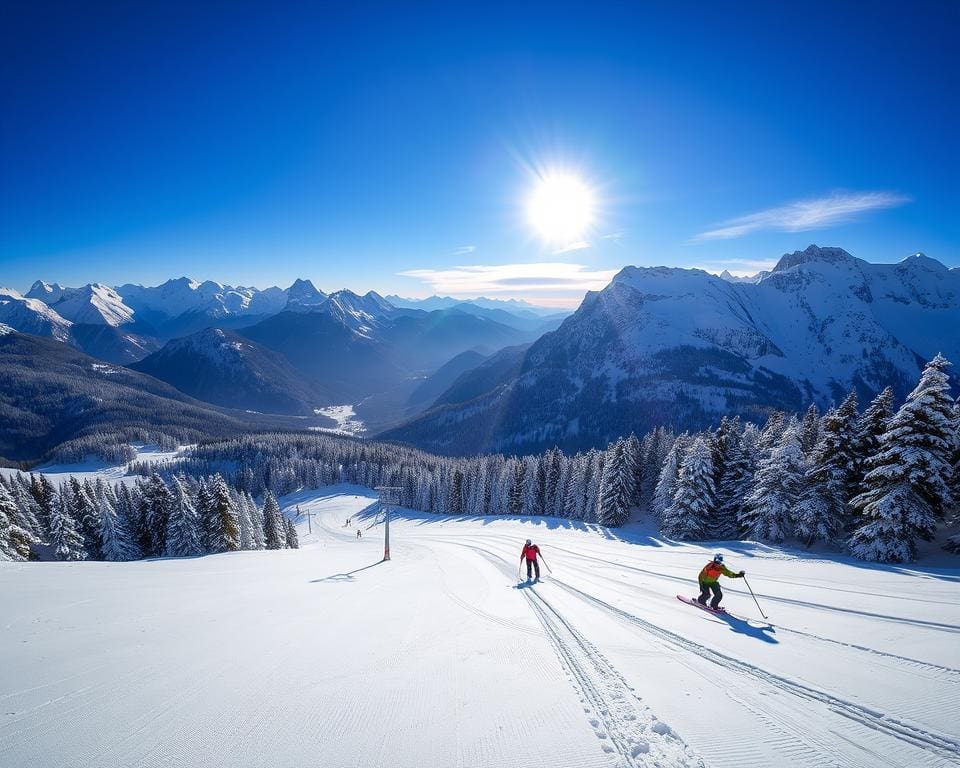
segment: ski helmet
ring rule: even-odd
[[[724,558],[724,557],[721,553],[717,553],[713,558],[714,562],[721,563],[723,562]]]
[[[531,540],[529,539],[526,540],[526,545],[529,546],[532,544]]]

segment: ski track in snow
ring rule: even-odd
[[[851,737],[834,727],[829,730],[826,738],[810,730],[809,726],[789,713],[779,713],[767,697],[759,705],[735,694],[727,694],[753,713],[779,736],[769,740],[791,765],[857,765],[867,767],[877,765],[928,765],[935,766],[960,764],[960,738],[923,727],[902,718],[886,714],[880,709],[864,706],[827,692],[770,672],[669,631],[550,575],[547,582],[559,587],[575,597],[622,621],[638,627],[664,643],[670,651],[680,650],[709,661],[727,671],[745,675],[770,686],[776,690],[825,707],[829,712],[842,716],[867,729],[886,734],[901,742],[925,750],[927,760],[894,762],[886,755],[871,748],[868,740]],[[509,562],[503,555],[473,543],[478,538],[496,541],[496,536],[472,537],[471,543],[448,539],[447,543],[477,551],[489,559],[505,564],[509,573]],[[955,676],[958,670],[851,645],[855,648],[919,666],[923,666]],[[955,689],[947,696],[928,699],[930,709],[941,709],[956,697]],[[836,738],[856,747],[860,758],[856,760],[835,745]],[[549,608],[571,631],[576,632],[553,609]],[[820,641],[830,639],[797,632]],[[742,745],[727,744],[729,749],[737,749]],[[546,605],[541,596],[532,589],[538,599]],[[542,616],[543,610],[534,605],[535,610]],[[560,546],[550,548],[561,552]],[[936,628],[936,622],[926,624]]]
[[[8,606],[0,638],[0,765],[21,768],[111,768],[187,764],[218,768],[298,768],[305,765],[364,768],[509,768],[536,764],[554,768],[729,767],[939,768],[960,764],[960,665],[954,636],[960,617],[953,578],[857,569],[823,560],[823,580],[784,551],[763,548],[747,566],[775,624],[742,617],[754,608],[748,594],[727,590],[728,618],[697,611],[676,601],[676,581],[690,589],[705,550],[694,545],[641,546],[531,520],[455,519],[400,512],[391,524],[394,560],[379,563],[382,526],[366,490],[347,487],[300,493],[283,501],[288,514],[296,504],[313,513],[313,534],[297,519],[303,549],[121,564],[0,563],[0,601]],[[516,583],[519,543],[533,534],[556,572],[538,583]],[[797,579],[777,577],[787,563]]]

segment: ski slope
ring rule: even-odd
[[[382,563],[382,532],[369,490],[343,487],[285,497],[285,511],[313,512],[310,535],[306,516],[297,519],[302,549],[126,563],[0,563],[0,766],[205,766],[443,767],[772,766],[950,766],[960,764],[960,567],[891,568],[736,542],[720,547],[732,569],[744,568],[770,621],[763,621],[741,582],[724,583],[730,616],[714,616],[680,602],[712,550],[649,538],[637,529],[616,532],[553,520],[440,518],[406,511],[391,522],[392,561]],[[527,536],[540,545],[553,572],[537,584],[517,583],[519,547]]]

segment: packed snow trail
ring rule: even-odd
[[[715,616],[680,603],[675,594],[696,591],[695,576],[713,550],[657,540],[629,529],[615,533],[554,520],[449,518],[402,512],[391,521],[391,562],[382,562],[382,530],[368,490],[338,487],[284,498],[285,510],[314,511],[312,536],[298,520],[302,549],[126,563],[0,563],[0,764],[26,768],[192,764],[208,766],[502,767],[599,768],[650,766],[948,766],[960,764],[960,599],[958,567],[881,568],[743,543],[719,547],[733,567],[746,569],[771,621],[760,621],[748,593],[724,586],[731,616]],[[537,583],[516,582],[520,545],[528,537],[541,546],[554,574]]]

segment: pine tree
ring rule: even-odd
[[[266,545],[267,549],[274,550],[283,548],[286,544],[286,534],[283,517],[278,504],[272,493],[268,491],[264,497],[263,513]]]
[[[853,453],[853,443],[858,418],[856,395],[852,392],[839,408],[831,410],[823,417],[819,439],[810,456],[808,469],[804,477],[802,493],[795,512],[796,535],[809,547],[816,540],[839,544],[847,521],[847,504],[852,495],[855,461]]]
[[[87,555],[83,539],[71,512],[68,492],[64,489],[58,494],[60,503],[53,509],[50,522],[50,541],[57,559],[67,561],[74,561],[86,559]]]
[[[33,534],[16,523],[19,513],[13,498],[7,488],[0,481],[0,560],[28,560],[30,553],[30,545],[36,540]]]
[[[893,414],[894,394],[892,388],[887,387],[874,398],[858,420],[851,448],[854,460],[853,483],[858,492],[862,491],[863,481],[867,471],[867,462],[880,452],[880,441]]]
[[[754,488],[747,500],[739,520],[741,529],[749,539],[778,543],[793,534],[792,511],[800,495],[805,468],[803,456],[795,425],[787,428],[769,452],[760,460],[755,477]]]
[[[250,510],[250,516],[253,544],[253,549],[258,550],[262,550],[266,548],[266,539],[264,519],[262,510],[254,502],[249,492],[245,492],[245,498]]]
[[[462,470],[458,468],[454,472],[450,487],[450,491],[447,507],[449,515],[464,515],[464,476]]]
[[[798,438],[800,442],[801,448],[805,455],[812,453],[820,438],[820,425],[819,410],[815,404],[811,404],[806,412],[801,424]]]
[[[672,503],[680,468],[689,438],[685,433],[677,437],[666,456],[659,473],[659,477],[654,494],[652,504],[652,510],[662,527],[662,521],[665,513]]]
[[[517,459],[514,462],[514,469],[509,499],[509,514],[517,516],[523,514],[526,464],[521,460]]]
[[[675,486],[673,500],[664,513],[661,524],[661,530],[664,535],[677,539],[690,540],[698,540],[706,537],[716,510],[713,458],[712,452],[703,436],[698,436],[690,446],[683,459]]]
[[[109,488],[102,480],[98,480],[95,490],[100,514],[100,549],[104,560],[116,562],[134,560],[138,558],[140,553],[127,526],[125,518],[118,514],[116,510],[115,501]]]
[[[732,539],[738,537],[740,526],[739,521],[743,506],[752,486],[754,470],[753,462],[739,425],[739,418],[728,422],[727,430],[721,430],[721,439],[717,441],[723,469],[719,474],[715,471],[716,485],[716,515],[709,536],[718,539]]]
[[[631,469],[628,465],[624,441],[620,439],[608,449],[604,463],[600,488],[597,515],[597,519],[600,524],[610,527],[620,527],[630,520]]]
[[[956,442],[956,430],[947,372],[950,363],[939,354],[925,368],[918,385],[889,422],[880,442],[880,452],[867,463],[868,471],[864,479],[865,490],[851,501],[851,507],[861,522],[849,540],[850,552],[859,559],[887,562],[904,562],[916,559],[917,541],[933,539],[938,519],[944,518],[952,472],[951,462]]]
[[[230,495],[229,489],[224,479],[220,474],[215,474],[210,487],[211,506],[209,511],[211,525],[210,529],[213,533],[213,552],[227,552],[238,551],[240,547],[239,528],[236,510]]]
[[[252,550],[255,548],[254,544],[251,515],[251,511],[247,504],[247,498],[245,492],[241,491],[233,494],[233,498],[237,514],[240,539],[240,550]]]
[[[89,489],[75,477],[71,476],[69,482],[71,491],[72,511],[84,543],[87,559],[96,560],[102,559],[102,554],[100,548],[100,534],[101,526],[100,513]]]
[[[292,549],[299,549],[299,544],[298,535],[294,525],[289,519],[284,519],[285,529],[285,547]]]
[[[161,556],[165,550],[165,539],[168,519],[173,503],[173,496],[170,490],[159,474],[153,473],[145,484],[141,487],[146,544],[144,551],[147,556]]]
[[[171,481],[171,487],[173,500],[167,519],[167,526],[165,534],[165,547],[164,554],[168,557],[189,557],[201,554],[203,550],[201,540],[201,526],[193,502],[183,484],[178,478],[174,477]]]

